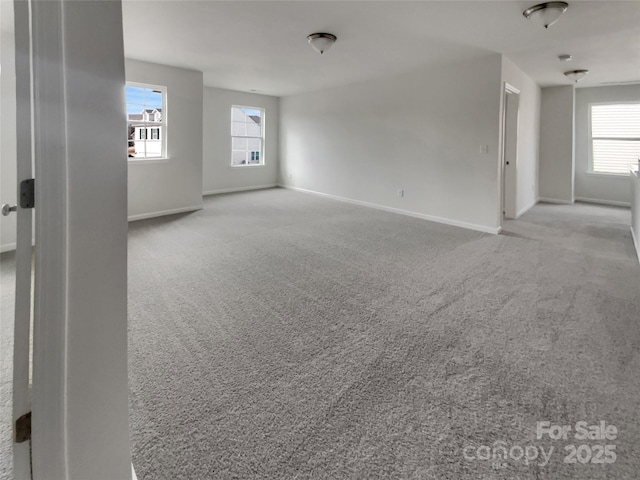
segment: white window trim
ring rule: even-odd
[[[170,159],[167,152],[168,138],[168,118],[167,95],[167,87],[162,85],[150,84],[130,81],[126,81],[126,86],[130,86],[135,87],[159,90],[162,92],[162,116],[163,120],[158,124],[163,127],[163,133],[161,157],[154,157],[142,158],[128,157],[128,162],[138,164],[167,163]]]
[[[231,143],[231,159],[229,167],[233,169],[240,168],[240,169],[247,168],[251,168],[266,167],[266,157],[265,153],[266,149],[265,134],[266,112],[264,107],[232,104],[230,109],[237,108],[242,108],[257,110],[261,112],[261,137],[248,137],[234,136],[232,132],[232,118],[229,124]],[[261,163],[257,164],[233,165],[233,148],[232,146],[233,138],[261,138]]]
[[[170,159],[166,158],[154,157],[148,158],[129,158],[128,163],[132,165],[146,165],[153,164],[168,163]]]
[[[597,177],[626,178],[630,176],[631,169],[627,173],[597,172],[593,170],[594,161],[593,156],[593,147],[592,124],[592,106],[607,105],[630,104],[640,104],[640,102],[634,101],[612,101],[608,102],[596,102],[588,103],[588,158],[588,167],[586,173],[587,175]]]

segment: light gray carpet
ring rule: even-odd
[[[130,374],[133,459],[140,480],[275,479],[543,479],[548,480],[637,479],[640,468],[640,355],[640,271],[629,235],[629,210],[580,204],[574,206],[538,205],[518,221],[507,223],[504,235],[492,236],[335,202],[313,196],[278,189],[206,198],[204,211],[130,224]],[[536,439],[536,422],[546,420],[558,425],[604,421],[619,428],[616,441],[554,441]],[[549,465],[541,466],[508,457],[505,468],[494,469],[491,461],[465,459],[465,454],[501,441],[508,447],[555,447]],[[1,263],[1,366],[11,353],[13,256],[4,254]],[[616,445],[617,460],[612,464],[563,464],[565,445]],[[0,480],[9,479],[10,424],[0,426]],[[9,398],[8,370],[0,368],[0,398],[3,414]]]
[[[140,480],[215,479],[550,479],[637,479],[640,468],[640,271],[629,233],[629,210],[587,205],[538,205],[519,220],[507,223],[504,235],[493,236],[355,206],[290,191],[277,189],[207,197],[203,211],[131,223],[129,277],[131,427],[134,464]],[[604,421],[617,427],[617,439],[605,441],[537,440],[536,421],[561,425]],[[611,464],[565,464],[565,446],[615,445],[617,460]],[[502,465],[476,458],[477,448],[502,441],[513,454]],[[548,466],[520,460],[518,447],[555,448]]]

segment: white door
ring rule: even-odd
[[[17,199],[8,199],[11,203],[3,206],[3,215],[16,215],[15,298],[15,308],[12,395],[13,407],[12,417],[14,428],[13,461],[14,480],[31,479],[30,413],[31,409],[31,351],[30,346],[32,315],[32,242],[33,198],[30,194],[32,182],[31,117],[31,99],[29,13],[28,4],[24,1],[16,1],[14,7],[15,49],[16,141]],[[10,6],[4,13],[10,13]],[[7,70],[12,71],[11,65]]]

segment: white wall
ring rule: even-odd
[[[518,135],[516,174],[516,217],[520,216],[535,204],[538,198],[538,178],[540,130],[540,112],[541,92],[535,81],[528,76],[507,58],[502,56],[502,81],[508,83],[520,91],[519,102]]]
[[[279,99],[275,97],[208,87],[204,87],[204,113],[203,166],[202,191],[207,194],[277,185],[279,154],[278,146],[279,138]],[[262,107],[265,111],[265,138],[263,155],[266,165],[242,167],[231,167],[231,153],[230,122],[232,105]]]
[[[573,203],[574,198],[574,85],[543,88],[541,92],[540,139],[539,194],[541,200],[563,203]]]
[[[130,219],[144,218],[183,211],[195,210],[202,207],[203,85],[203,72],[126,59],[126,81],[166,86],[167,90],[166,120],[167,124],[167,146],[168,160],[164,161],[151,160],[129,161],[128,213]]]
[[[1,63],[0,88],[0,203],[7,203],[16,204],[18,200],[17,195],[16,160],[16,134],[15,49],[13,29],[13,9],[11,3],[2,1],[0,5],[1,10],[0,20],[0,59]],[[12,214],[7,217],[0,216],[0,252],[15,249],[16,233],[16,215]]]
[[[640,101],[640,84],[631,85],[609,86],[576,89],[576,118],[575,135],[576,143],[575,148],[576,156],[575,183],[577,199],[624,205],[630,205],[631,200],[627,177],[596,174],[587,174],[590,160],[589,121],[589,103],[598,103]]]
[[[285,185],[413,213],[424,217],[496,233],[499,223],[499,139],[501,55],[487,54],[468,61],[444,64],[414,72],[321,91],[282,98],[280,102],[281,133],[280,142],[281,162],[280,181]],[[480,145],[488,145],[488,154],[480,154]],[[399,189],[404,189],[405,197],[396,196]]]

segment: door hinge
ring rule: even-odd
[[[15,423],[15,430],[14,435],[16,443],[21,443],[26,441],[31,440],[31,412],[28,412],[17,419]]]
[[[24,180],[20,183],[20,207],[24,209],[34,208],[35,204],[35,179],[28,179]]]

